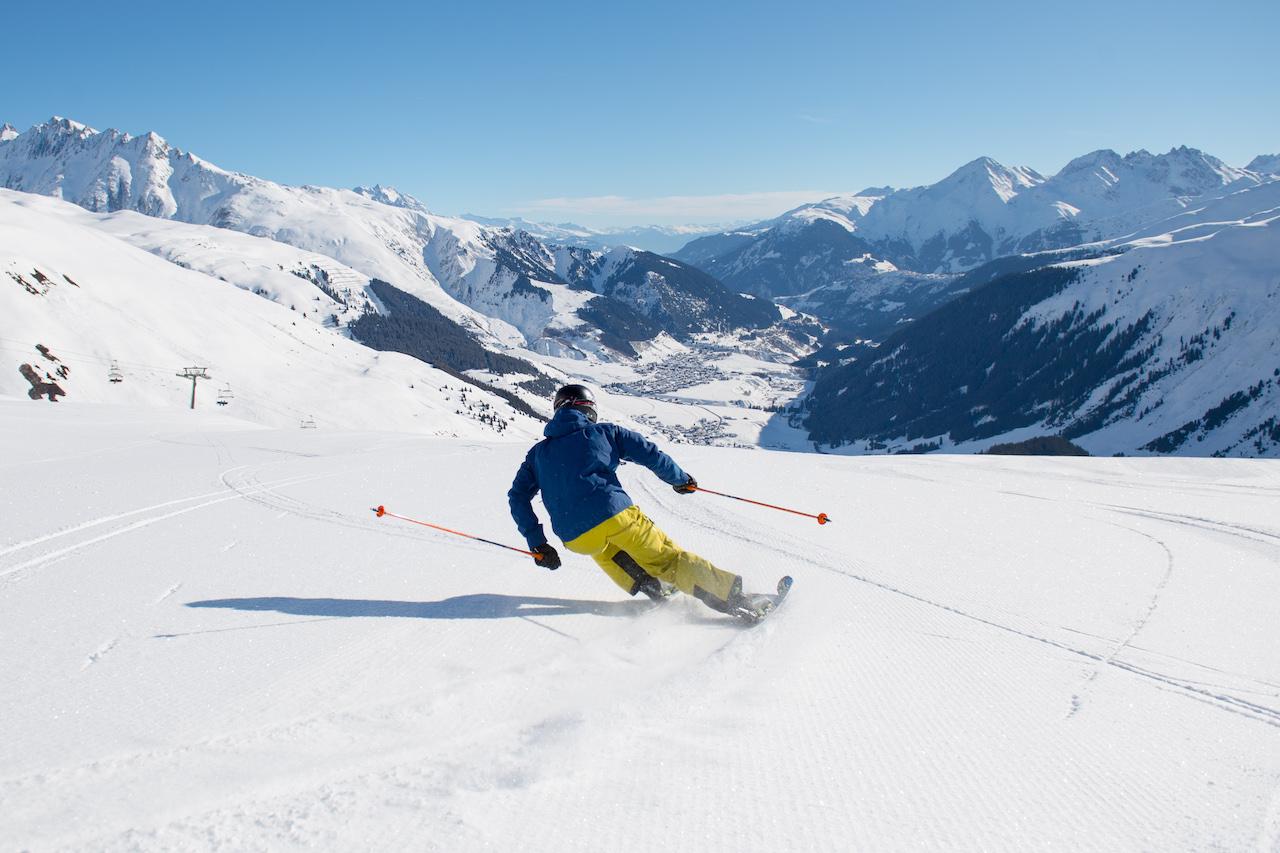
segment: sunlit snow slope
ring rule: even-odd
[[[241,418],[275,426],[389,428],[461,437],[540,434],[540,422],[511,410],[506,401],[404,354],[375,351],[357,343],[324,322],[329,312],[343,309],[292,270],[307,272],[318,265],[355,275],[336,262],[259,238],[195,226],[158,223],[154,232],[165,232],[173,264],[110,233],[119,228],[144,247],[152,233],[129,229],[146,218],[125,211],[107,219],[54,199],[0,189],[0,397],[27,397],[37,385],[56,385],[60,401],[190,406],[191,382],[177,375],[186,367],[207,367],[209,380],[198,380],[196,396],[200,408],[212,408],[224,388],[230,395],[229,412]],[[114,365],[123,381],[110,382]]]
[[[373,504],[518,545],[503,497],[524,446],[371,432],[267,430],[207,414],[0,400],[0,579],[0,847],[7,849],[821,850],[882,849],[1275,849],[1280,842],[1280,638],[1277,627],[1280,469],[1273,461],[821,456],[678,446],[672,452],[706,486],[832,514],[831,526],[704,495],[681,497],[635,466],[621,472],[633,495],[676,540],[743,574],[755,590],[790,572],[797,584],[785,608],[761,627],[746,630],[684,598],[658,608],[626,598],[584,557],[550,574],[518,554],[370,514]]]

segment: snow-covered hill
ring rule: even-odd
[[[472,331],[487,346],[522,346],[557,354],[627,355],[630,347],[615,348],[606,343],[653,339],[660,331],[685,338],[694,331],[725,327],[753,330],[773,325],[781,318],[700,272],[672,263],[661,273],[644,252],[630,252],[631,263],[644,265],[658,278],[662,297],[621,287],[596,271],[581,275],[572,265],[618,268],[620,262],[601,253],[578,249],[568,262],[570,250],[541,242],[519,230],[484,227],[474,222],[431,214],[420,201],[383,186],[345,190],[316,187],[289,187],[244,174],[229,172],[171,146],[153,132],[137,137],[114,130],[99,132],[71,120],[56,118],[18,135],[7,131],[0,143],[0,186],[61,198],[97,213],[130,210],[152,216],[240,231],[327,256],[365,276],[378,278],[408,292]]]
[[[39,385],[58,384],[58,401],[129,402],[184,409],[190,403],[190,383],[174,375],[184,366],[209,366],[213,381],[198,384],[197,408],[215,410],[220,391],[231,389],[226,414],[267,425],[380,426],[436,434],[489,434],[494,428],[531,436],[541,428],[519,411],[550,415],[550,394],[560,381],[585,381],[596,387],[609,417],[650,434],[696,443],[806,448],[805,434],[780,422],[773,412],[803,393],[804,383],[788,365],[751,356],[753,350],[771,359],[781,342],[702,333],[691,348],[664,334],[635,347],[635,358],[626,360],[543,357],[524,350],[486,351],[434,309],[385,283],[367,278],[331,258],[230,230],[151,218],[129,211],[98,215],[55,199],[0,189],[0,310],[6,318],[0,339],[0,396],[27,396],[33,385],[20,369],[27,364]],[[144,315],[150,334],[139,335],[130,318]],[[124,381],[109,381],[113,363]],[[37,350],[47,347],[57,362]]]
[[[1094,245],[1091,259],[1055,263],[1050,252],[1039,269],[1002,276],[946,305],[875,347],[848,351],[848,363],[827,370],[816,385],[807,422],[815,440],[865,449],[978,449],[993,443],[1059,432],[1095,453],[1280,456],[1280,229],[1280,182],[1271,182],[1213,200],[1120,240]]]
[[[202,409],[217,410],[216,401],[223,397],[227,413],[251,422],[275,426],[390,428],[441,435],[474,436],[510,433],[518,437],[538,434],[539,422],[513,411],[505,400],[405,355],[375,352],[343,336],[331,320],[365,297],[365,280],[330,259],[270,241],[218,229],[159,221],[126,211],[108,216],[87,213],[63,201],[0,189],[0,365],[0,396],[177,407],[189,406],[193,382],[176,375],[187,367],[207,367],[210,380],[196,380],[197,402]],[[315,285],[324,282],[333,298]]]
[[[847,458],[669,446],[706,486],[831,514],[830,526],[708,495],[680,496],[632,465],[619,472],[634,497],[674,539],[764,588],[785,572],[797,579],[786,607],[758,629],[744,630],[687,598],[656,608],[626,597],[587,559],[569,555],[560,571],[544,572],[516,553],[370,514],[375,505],[507,543],[517,538],[504,497],[525,445],[391,433],[246,429],[206,414],[0,401],[0,721],[0,848],[99,851],[355,849],[584,851],[979,850],[1274,850],[1280,842],[1280,587],[1276,465],[1252,460],[1043,460],[976,457]]]

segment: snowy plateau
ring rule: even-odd
[[[291,188],[218,168],[165,142],[56,120],[24,133],[0,128],[0,774],[0,850],[406,850],[457,851],[1280,850],[1280,461],[1206,456],[1275,456],[1280,265],[1275,157],[1236,170],[1184,149],[1157,157],[1100,153],[1061,180],[980,160],[933,188],[872,190],[797,210],[777,221],[695,240],[676,259],[436,215],[393,188]],[[562,381],[589,381],[605,418],[644,432],[709,488],[831,516],[830,524],[707,494],[679,495],[634,464],[619,470],[623,486],[671,537],[765,592],[784,574],[796,579],[785,607],[749,628],[682,596],[659,605],[626,596],[587,559],[569,554],[555,573],[493,543],[521,544],[505,500],[514,473],[550,413],[547,393]],[[955,452],[1070,426],[1099,458],[855,454],[925,437]],[[855,302],[848,315],[904,327],[846,348],[820,349],[807,307]],[[431,359],[364,344],[351,328],[396,319],[431,332]],[[1038,341],[1025,362],[950,382],[970,354],[1025,333]],[[840,275],[808,283],[786,264],[821,243]],[[1044,367],[1068,347],[1089,348],[1098,379]],[[1100,365],[1091,352],[1132,333],[1144,358]],[[765,263],[792,289],[748,288],[732,277]],[[987,235],[1039,253],[993,259],[964,206]],[[888,411],[902,397],[924,400],[924,427]],[[827,410],[838,430],[819,448],[806,421]],[[376,505],[489,543],[373,514]],[[937,245],[919,228],[960,224]],[[920,347],[928,307],[939,347]],[[1025,394],[997,394],[1011,376]]]

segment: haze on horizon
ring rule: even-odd
[[[220,166],[285,183],[346,187],[381,183],[418,197],[434,211],[606,226],[724,222],[764,219],[803,203],[869,186],[931,184],[979,155],[1053,174],[1073,157],[1100,148],[1161,151],[1187,143],[1237,165],[1280,149],[1280,111],[1275,109],[1272,33],[1280,29],[1277,4],[1240,0],[1205,9],[1145,1],[1119,5],[1086,0],[1065,11],[992,1],[964,8],[823,1],[786,15],[767,2],[720,5],[560,3],[551,8],[509,3],[466,8],[371,0],[354,13],[290,1],[264,6],[236,0],[219,5],[216,14],[143,0],[125,14],[88,2],[6,8],[4,21],[28,45],[56,45],[56,61],[11,63],[0,116],[21,130],[59,114],[101,129],[156,133]]]

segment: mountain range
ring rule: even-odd
[[[934,185],[903,190],[879,187],[806,205],[762,223],[693,239],[672,258],[626,246],[601,249],[502,223],[437,216],[417,199],[381,185],[350,190],[287,186],[218,168],[152,134],[136,137],[56,118],[24,132],[0,130],[0,174],[14,223],[37,209],[18,200],[29,193],[58,197],[88,211],[65,239],[92,242],[94,231],[288,309],[319,328],[379,349],[405,352],[493,395],[499,409],[534,413],[566,367],[669,417],[668,403],[752,406],[749,394],[775,412],[788,382],[756,357],[729,367],[737,349],[774,362],[796,359],[813,369],[813,392],[777,413],[778,430],[756,422],[754,435],[789,436],[785,423],[804,429],[815,448],[847,452],[966,449],[1046,434],[1063,434],[1096,453],[1267,455],[1279,454],[1275,281],[1280,281],[1280,243],[1274,236],[1280,156],[1262,154],[1242,169],[1185,146],[1164,154],[1092,152],[1052,176],[979,158]],[[5,262],[13,280],[42,295],[66,260],[33,262],[14,249]],[[733,417],[682,426],[697,441],[723,432]],[[54,364],[31,365],[36,384],[54,381]],[[39,215],[68,217],[55,205]],[[599,365],[633,365],[620,373]]]
[[[782,315],[768,303],[744,297],[693,267],[625,247],[607,252],[542,242],[522,231],[434,215],[415,198],[381,186],[345,190],[311,186],[290,187],[220,168],[172,146],[154,132],[135,137],[115,130],[98,131],[68,119],[54,118],[20,134],[7,129],[0,144],[0,185],[9,189],[58,197],[95,212],[135,211],[149,216],[240,231],[322,254],[407,292],[465,328],[487,346],[516,346],[565,357],[631,355],[631,342],[651,340],[664,332],[681,339],[712,329],[756,331],[780,323]]]
[[[693,240],[674,256],[708,271],[732,287],[770,298],[783,298],[794,307],[814,313],[852,337],[878,337],[944,303],[967,285],[954,277],[999,258],[1116,238],[1193,206],[1196,202],[1274,180],[1280,158],[1259,156],[1245,168],[1232,167],[1204,152],[1182,146],[1157,156],[1142,150],[1125,155],[1103,149],[1074,159],[1051,178],[1026,167],[1009,167],[985,157],[971,161],[934,185],[904,189],[880,187],[803,206],[767,222]]]

